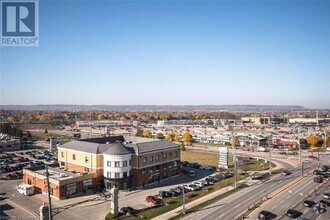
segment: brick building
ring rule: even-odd
[[[155,140],[144,138],[137,138],[118,136],[111,136],[109,137],[88,139],[76,140],[72,141],[58,147],[58,159],[60,167],[55,170],[52,167],[50,171],[55,175],[50,175],[53,196],[57,198],[63,198],[69,195],[82,192],[86,190],[83,186],[88,181],[89,189],[111,188],[115,186],[119,189],[127,189],[133,187],[138,188],[167,179],[171,178],[182,173],[182,167],[180,163],[180,145],[163,140]],[[23,182],[34,186],[45,193],[44,178],[45,180],[44,169],[29,168],[24,170],[24,177]]]

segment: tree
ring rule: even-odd
[[[164,135],[161,133],[157,133],[156,136],[157,139],[164,139]]]
[[[192,139],[193,141],[192,136],[189,132],[185,132],[182,136],[183,139],[185,143],[192,143]]]
[[[30,132],[31,131],[27,131],[26,136],[27,138],[31,138],[32,136]]]
[[[173,133],[175,132],[171,132],[167,134],[165,139],[168,141],[174,141],[175,134]]]
[[[174,136],[174,141],[179,142],[180,142],[180,138],[178,134],[176,132]]]
[[[240,146],[240,143],[238,138],[236,137],[234,137],[231,143],[232,143],[233,146]]]
[[[144,130],[143,132],[143,136],[149,138],[151,137],[151,134],[150,130],[146,129],[148,130]]]
[[[320,139],[318,137],[314,136],[309,136],[308,138],[307,136],[307,140],[306,138],[308,144],[311,146],[311,151],[313,156],[313,150],[318,143],[320,143]]]
[[[138,129],[135,135],[135,136],[142,137],[143,135],[143,130],[139,129]]]

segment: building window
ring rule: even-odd
[[[156,169],[157,171],[160,170],[160,165],[156,165]]]
[[[111,172],[107,172],[107,178],[111,178]]]
[[[115,167],[120,167],[120,162],[119,161],[115,161]]]
[[[127,178],[127,172],[123,172],[123,177],[126,178]]]
[[[88,163],[89,162],[89,158],[87,157],[85,157],[85,163]]]
[[[164,153],[163,156],[165,160],[167,157],[167,153]]]
[[[131,160],[129,160],[129,165],[131,165]]]
[[[74,153],[72,156],[73,161],[74,160],[76,160],[76,155]]]
[[[119,175],[119,173],[115,173],[115,178],[119,178],[120,173]]]
[[[28,181],[27,181],[29,185],[32,185],[32,182],[30,178],[28,178]]]
[[[172,152],[169,152],[169,158],[172,158]]]
[[[53,195],[53,187],[50,187],[50,195]]]
[[[65,166],[65,162],[61,161],[61,166]]]
[[[149,167],[149,173],[153,173],[154,171],[154,167]]]
[[[176,167],[177,165],[177,161],[173,161],[173,166]]]
[[[177,152],[175,151],[174,153],[174,157],[177,157]]]
[[[64,158],[64,152],[61,152],[61,157]]]
[[[87,167],[85,167],[85,172],[88,173],[89,173],[90,169]]]
[[[107,167],[111,167],[111,161],[107,161]]]
[[[149,158],[150,162],[153,162],[153,156],[150,156],[150,160]]]
[[[157,156],[155,158],[157,162],[159,159],[159,155],[155,155]]]
[[[147,172],[147,168],[143,168],[142,170],[142,174],[146,174]]]
[[[143,163],[147,163],[147,157],[144,157],[143,159]]]
[[[127,167],[127,161],[123,161],[123,167]]]

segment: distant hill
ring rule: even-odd
[[[309,110],[301,106],[292,106],[270,105],[64,105],[58,104],[60,105],[1,105],[0,108],[2,110],[28,110],[32,111],[37,110],[49,110],[72,111],[129,111],[292,111],[292,110],[296,111],[302,110],[300,111]]]

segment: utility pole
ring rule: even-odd
[[[301,151],[300,136],[300,127],[298,127],[298,140],[299,154],[298,158],[300,159],[298,159],[300,163],[301,161]]]
[[[271,152],[271,143],[270,145],[268,140],[269,155],[269,172],[270,176],[272,173],[272,167]]]
[[[90,140],[92,137],[92,115],[90,115]]]
[[[185,192],[184,187],[182,184],[182,199],[183,197],[182,206],[182,213],[185,214],[186,214],[185,203],[185,194],[184,190]]]
[[[52,220],[52,209],[51,202],[50,187],[51,189],[49,179],[48,165],[45,165],[46,171],[47,184],[48,198],[49,214],[49,220]]]
[[[304,175],[304,162],[302,162],[302,178]]]
[[[234,168],[234,175],[235,185],[235,189],[237,189],[237,158],[236,153],[235,142],[234,131],[234,127],[232,127],[232,144],[233,152]]]

